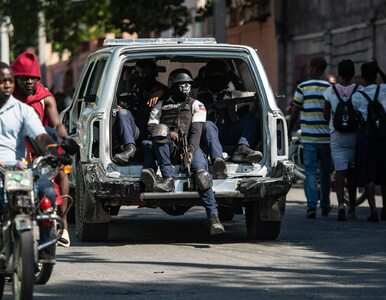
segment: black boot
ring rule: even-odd
[[[240,162],[258,163],[262,158],[262,152],[253,150],[248,146],[244,144],[243,144],[238,146],[236,150],[233,154],[231,159],[235,162],[242,163]]]
[[[213,163],[213,170],[217,179],[225,179],[228,177],[227,172],[226,164],[223,158],[218,157],[218,158],[215,159]]]
[[[221,234],[225,232],[224,226],[221,223],[219,219],[218,215],[212,214],[209,216],[210,228],[210,235],[216,235]]]
[[[118,154],[114,155],[114,160],[119,163],[126,163],[128,162],[130,158],[134,157],[134,155],[136,151],[136,146],[133,144],[128,144],[124,146],[124,151]]]
[[[144,183],[145,187],[145,192],[154,192],[156,183],[156,176],[155,171],[151,168],[146,168],[142,170],[141,175],[141,181]]]
[[[172,177],[164,177],[166,178],[162,178],[155,186],[155,191],[158,192],[174,192],[175,189],[174,180]]]

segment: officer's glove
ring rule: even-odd
[[[79,146],[75,140],[69,137],[65,137],[67,138],[64,138],[61,145],[63,149],[66,153],[70,155],[74,155],[78,152],[80,147]]]
[[[49,144],[46,148],[46,154],[48,155],[52,155],[56,157],[60,156],[59,155],[59,145],[57,144]]]
[[[59,154],[59,158],[58,156],[61,165],[70,165],[72,164],[72,160],[70,156],[67,154],[61,154],[60,156]]]

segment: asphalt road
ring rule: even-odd
[[[305,203],[303,190],[298,187],[290,191],[281,234],[278,240],[271,242],[249,242],[246,238],[244,216],[236,215],[234,221],[225,223],[227,233],[212,239],[207,233],[203,208],[193,209],[181,217],[168,216],[158,209],[124,209],[119,217],[113,219],[109,241],[103,244],[81,243],[72,235],[72,245],[69,249],[58,248],[58,261],[48,285],[35,287],[35,299],[80,299],[84,300],[115,299],[235,299],[386,299],[386,221],[374,224],[365,221],[369,211],[366,205],[358,207],[358,221],[336,222],[337,212],[336,206],[329,217],[321,217],[319,212],[316,220],[305,219]],[[10,285],[6,285],[5,299],[11,299]]]

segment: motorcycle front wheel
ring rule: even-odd
[[[5,276],[4,275],[0,275],[0,299],[2,299],[4,291],[5,280]]]
[[[49,280],[52,274],[54,267],[55,263],[43,263],[39,261],[37,267],[37,269],[35,273],[35,284],[43,285],[47,283]],[[48,252],[54,256],[55,258],[56,250],[56,244],[53,244],[47,248]],[[55,239],[57,234],[56,229],[55,231],[55,226],[52,226],[50,230],[50,234],[49,235],[50,239]]]
[[[38,269],[36,273],[35,274],[35,283],[41,285],[42,285],[46,284],[49,280],[53,271],[54,265],[55,264],[49,263],[40,263],[39,261],[38,265]]]
[[[34,246],[32,232],[30,231],[22,231],[15,237],[14,252],[14,270],[12,276],[12,284],[14,299],[17,300],[28,300],[33,298],[34,272],[35,263],[34,262]]]

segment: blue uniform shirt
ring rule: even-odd
[[[28,136],[35,139],[38,135],[45,134],[46,132],[37,114],[33,108],[23,103],[11,96],[5,104],[0,109],[0,162],[6,165],[14,165],[16,161],[25,156],[25,148],[24,137]]]

